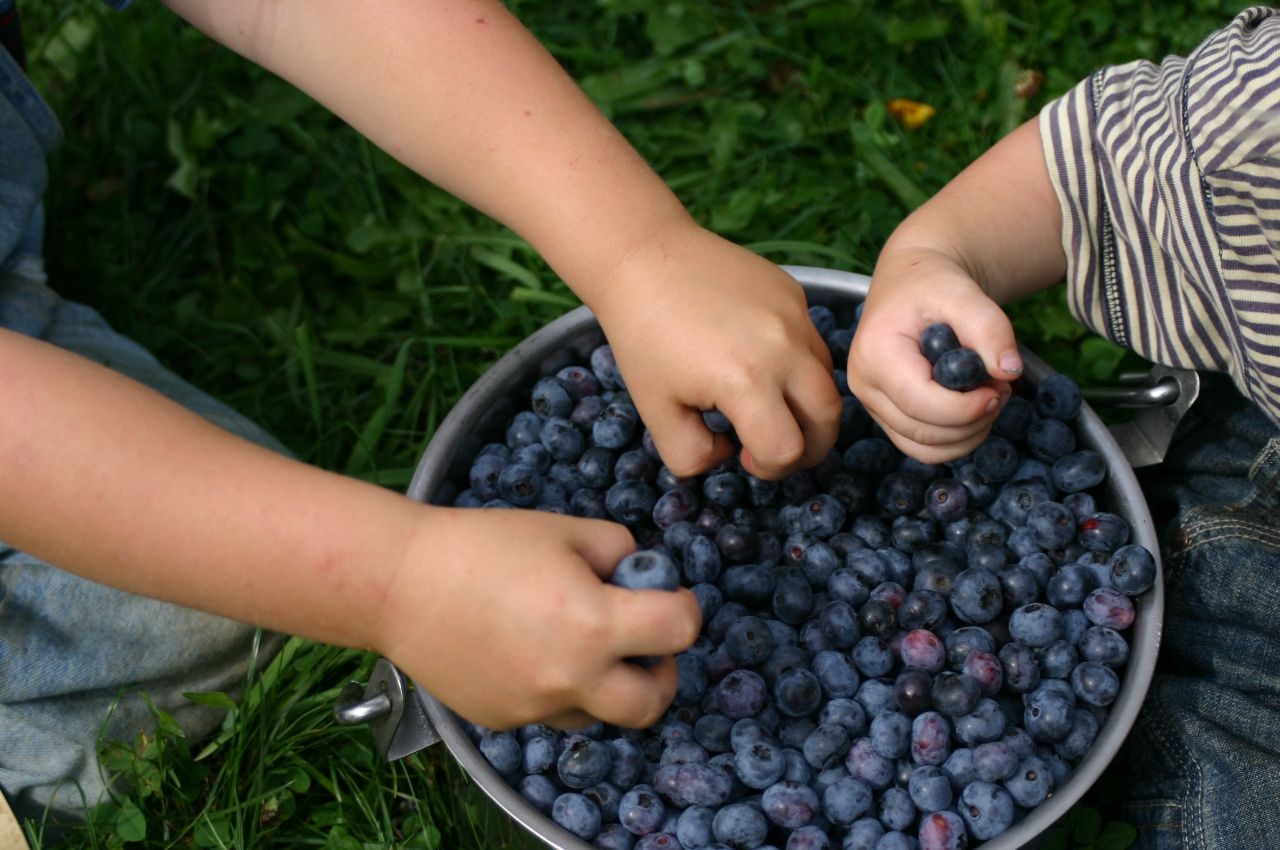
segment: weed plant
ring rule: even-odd
[[[67,139],[51,161],[48,256],[51,283],[67,297],[90,303],[183,376],[259,421],[311,463],[403,491],[434,428],[462,393],[505,349],[578,302],[521,239],[405,170],[292,87],[214,44],[153,2],[114,13],[96,0],[22,4],[32,74],[63,121]],[[1207,0],[1116,5],[1066,2],[795,0],[776,3],[513,0],[511,5],[705,224],[777,262],[871,272],[879,246],[900,219],[1005,133],[1099,65],[1187,51],[1238,8]],[[191,697],[229,708],[223,731],[212,741],[188,741],[162,713],[157,736],[104,744],[108,769],[131,781],[133,791],[91,809],[88,824],[60,837],[71,848],[518,848],[540,846],[489,804],[440,746],[390,765],[377,758],[367,729],[335,726],[330,711],[343,684],[367,678],[372,658],[296,640],[252,677],[240,705],[217,693]],[[1013,309],[1022,342],[1086,383],[1111,376],[1124,360],[1121,351],[1080,329],[1054,290]],[[1052,838],[1055,847],[1123,848],[1133,831],[1082,805]],[[936,114],[912,129],[888,106],[897,97],[928,105]],[[36,826],[32,846],[51,846],[54,833]]]

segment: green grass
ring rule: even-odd
[[[464,389],[512,344],[577,302],[528,247],[502,227],[418,179],[290,87],[223,50],[151,2],[114,14],[93,0],[23,5],[33,73],[63,120],[68,139],[51,162],[49,261],[52,282],[65,296],[91,303],[178,372],[267,426],[302,459],[402,491],[432,431]],[[527,0],[511,4],[705,224],[777,261],[870,272],[880,244],[903,215],[1014,126],[1098,65],[1187,50],[1237,8],[1208,2],[1130,4],[1129,15],[1060,0],[998,4],[976,0],[875,4],[850,0],[804,0],[776,3],[603,0],[589,5]],[[343,683],[366,676],[371,658],[296,641],[257,676],[215,743],[187,742],[162,721],[160,736],[109,747],[107,764],[135,780],[137,791],[98,810],[88,827],[67,838],[73,847],[526,847],[534,843],[494,811],[440,747],[393,765],[378,762],[366,730],[333,726],[329,711]],[[1078,328],[1053,292],[1013,310],[1021,338],[1055,365],[1093,378],[1115,369],[1118,352]],[[896,125],[884,106],[894,96],[932,104],[938,115],[914,132]],[[1061,846],[1112,846],[1086,816]],[[1027,99],[1013,93],[1019,71],[1041,71],[1044,85]]]

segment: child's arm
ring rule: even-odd
[[[596,717],[635,727],[656,721],[674,694],[676,674],[670,657],[648,670],[621,660],[633,655],[668,655],[685,649],[696,637],[701,615],[691,593],[625,591],[599,581],[634,544],[623,525],[527,511],[433,508],[359,481],[309,467],[226,433],[160,395],[110,370],[41,342],[0,329],[0,382],[7,400],[0,408],[0,463],[8,496],[0,502],[0,540],[105,584],[313,639],[381,652],[470,720],[500,728],[539,720],[573,727]]]
[[[729,440],[706,429],[698,411],[717,407],[733,421],[745,447],[744,461],[752,472],[771,478],[824,457],[834,443],[841,408],[830,370],[829,353],[809,321],[800,287],[775,265],[698,227],[671,191],[522,25],[500,3],[489,0],[385,0],[367,8],[329,0],[170,0],[169,5],[210,35],[298,85],[410,168],[523,235],[598,316],[615,351],[640,413],[652,430],[666,464],[679,474],[694,473],[730,455]]]
[[[848,369],[849,386],[899,448],[918,459],[937,463],[964,455],[984,439],[1021,368],[1012,328],[1000,305],[1060,281],[1067,265],[1061,242],[1061,214],[1046,167],[1035,118],[994,146],[903,222],[887,242],[878,261],[864,311],[851,350]],[[920,332],[932,322],[945,322],[953,326],[961,343],[978,351],[994,380],[990,386],[962,394],[945,389],[932,380],[930,365],[919,349]]]

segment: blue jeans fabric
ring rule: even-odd
[[[1142,476],[1142,484],[1158,526],[1163,528],[1166,610],[1156,675],[1135,727],[1115,767],[1129,791],[1124,813],[1139,829],[1138,850],[1269,850],[1280,847],[1280,432],[1257,407],[1243,399],[1222,375],[1205,376],[1204,393],[1182,425],[1166,462]]]
[[[135,741],[140,731],[154,731],[153,714],[142,694],[173,716],[191,739],[217,729],[224,714],[186,699],[183,693],[217,691],[236,695],[247,676],[258,631],[251,626],[115,590],[67,573],[0,542],[0,787],[20,816],[74,818],[105,797],[113,783],[98,764],[99,740]],[[174,376],[143,348],[119,334],[91,308],[61,299],[46,283],[41,256],[43,222],[40,201],[47,179],[45,156],[61,138],[57,122],[8,54],[0,49],[0,327],[35,337],[103,364],[157,390],[227,430],[284,453],[285,449],[274,438],[223,404]],[[284,641],[280,635],[262,634],[256,659],[263,665]],[[21,498],[21,494],[6,491],[0,498]]]

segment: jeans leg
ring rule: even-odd
[[[1163,525],[1166,608],[1157,673],[1139,718],[1117,765],[1132,792],[1125,812],[1139,829],[1138,849],[1151,850],[1262,850],[1280,847],[1280,500],[1280,438],[1276,428],[1226,384],[1214,378],[1198,408],[1213,418],[1189,422],[1167,462],[1143,478],[1143,485],[1157,519]]]

